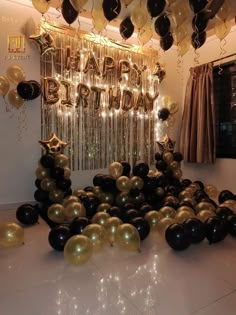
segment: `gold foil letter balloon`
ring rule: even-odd
[[[9,248],[13,247],[17,247],[23,244],[24,244],[24,232],[23,228],[19,225],[15,223],[11,222],[7,222],[9,223],[4,223],[0,224],[0,247]]]
[[[83,235],[75,235],[70,238],[66,243],[64,250],[64,254],[65,260],[69,263],[73,265],[81,265],[85,263],[91,258],[93,251],[92,241],[87,237]]]
[[[43,79],[43,89],[44,101],[48,104],[54,104],[58,102],[59,100],[59,95],[58,93],[60,85],[59,85],[58,81],[53,78],[49,77],[47,77]]]
[[[55,133],[52,133],[48,139],[49,140],[40,140],[39,142],[42,147],[45,151],[46,154],[50,154],[55,155],[60,154],[58,160],[58,164],[62,163],[63,165],[67,163],[65,163],[65,158],[61,159],[62,152],[63,154],[64,148],[68,145],[66,144],[68,143],[64,142],[57,137]],[[63,163],[62,161],[63,159]],[[64,155],[63,156],[64,158]],[[67,157],[66,158],[67,160]]]

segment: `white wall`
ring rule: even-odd
[[[236,190],[235,180],[236,176],[236,159],[218,159],[214,165],[205,164],[200,164],[184,163],[183,168],[184,177],[190,178],[194,180],[202,180],[206,184],[214,184],[219,190],[226,189],[232,190],[235,194]],[[199,64],[206,63],[218,59],[220,56],[221,50],[221,46],[225,51],[224,57],[236,52],[236,27],[234,26],[229,35],[220,43],[219,39],[215,36],[211,36],[203,46],[199,50]],[[184,83],[183,88],[185,88],[186,82],[189,75],[189,69],[194,66],[194,59],[195,55],[193,50],[192,50],[186,54],[183,59],[184,65]],[[234,60],[236,58],[234,55]]]

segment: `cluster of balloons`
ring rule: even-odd
[[[0,76],[0,95],[3,97],[8,96],[8,100],[11,105],[17,109],[18,109],[23,105],[25,100],[20,96],[16,87],[20,82],[25,80],[25,73],[23,69],[23,68],[16,64],[12,64],[7,68],[6,72],[6,76]],[[15,86],[14,88],[10,89],[10,83],[14,84]]]
[[[35,200],[40,203],[40,213],[42,217],[48,219],[47,210],[48,212],[48,207],[54,204],[62,203],[65,197],[72,194],[70,177],[71,173],[70,169],[68,166],[68,157],[63,154],[59,153],[54,155],[49,153],[47,153],[41,156],[38,167],[36,170],[36,176],[35,185],[37,189],[34,194]],[[59,210],[55,204],[53,210],[56,214]],[[49,217],[49,224],[51,221]],[[59,212],[57,216],[60,216]]]

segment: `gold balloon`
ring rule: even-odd
[[[39,13],[44,14],[47,12],[50,6],[50,1],[44,0],[32,0],[32,3],[34,7]]]
[[[181,212],[182,211],[186,211],[193,215],[195,215],[195,213],[193,209],[194,208],[192,208],[188,206],[182,206],[177,209],[177,213]]]
[[[216,216],[215,214],[216,213],[211,210],[202,210],[197,214],[196,218],[203,222],[204,223],[208,218]]]
[[[56,184],[54,180],[49,177],[45,177],[47,178],[43,178],[40,184],[40,185],[42,189],[42,190],[50,192],[49,191],[56,189],[54,188],[56,188]]]
[[[194,208],[196,206],[197,202],[194,198],[190,197],[186,197],[181,201],[191,204]]]
[[[129,178],[125,176],[123,176],[119,177],[116,181],[116,186],[119,191],[124,192],[129,192],[131,188],[131,182]]]
[[[8,80],[5,76],[0,76],[0,95],[4,97],[8,92],[10,87],[10,84]]]
[[[149,170],[148,176],[156,176],[156,174],[154,173],[157,173],[153,170]]]
[[[200,212],[202,210],[209,210],[214,212],[216,210],[213,204],[210,204],[212,203],[201,201],[203,202],[198,203],[195,207],[195,209],[196,213]]]
[[[71,174],[71,172],[70,168],[66,167],[64,169],[64,177],[66,178],[70,178]]]
[[[49,173],[48,169],[44,168],[43,166],[39,166],[36,170],[36,178],[41,180],[45,178],[49,178]]]
[[[174,38],[177,45],[179,45],[179,44],[188,34],[188,30],[186,26],[186,23],[183,23],[174,30]]]
[[[216,17],[219,19],[217,20],[225,21],[229,15],[230,13],[230,7],[227,1],[224,1],[223,4],[218,11],[216,15]]]
[[[188,18],[188,17],[190,14],[190,7],[183,1],[176,1],[171,4],[171,7],[172,17],[177,28],[181,26]]]
[[[87,262],[91,257],[93,252],[93,248],[91,240],[87,237],[83,235],[77,235],[73,236],[66,242],[64,250],[64,254],[65,260],[69,263],[73,265],[81,265]]]
[[[126,192],[123,192],[119,193],[116,197],[116,203],[118,206],[122,206],[129,202],[130,201],[130,197],[128,193]]]
[[[204,189],[207,194],[208,194],[210,198],[217,198],[218,194],[217,188],[213,185],[209,184],[207,185],[206,185]]]
[[[180,167],[180,163],[176,161],[172,161],[170,164],[170,168],[174,171],[179,169]]]
[[[131,183],[131,187],[132,189],[136,189],[141,190],[143,188],[144,184],[143,180],[141,177],[137,176],[134,176],[130,179]]]
[[[48,212],[47,212],[49,219],[56,223],[61,223],[65,222],[66,217],[65,215],[65,211],[64,207],[60,204],[55,203],[48,208]]]
[[[73,195],[77,197],[78,198],[82,195],[86,195],[86,192],[84,190],[80,189],[77,189],[73,191]]]
[[[95,7],[92,11],[92,22],[94,27],[98,33],[100,33],[104,30],[108,23],[104,15],[103,10],[102,8],[98,9],[95,9]]]
[[[177,161],[173,161],[174,157],[172,153],[170,152],[165,152],[163,155],[163,159],[168,165],[169,163],[171,167],[172,161],[175,162]]]
[[[147,212],[144,218],[148,222],[151,229],[152,230],[156,230],[159,222],[163,217],[163,214],[162,213],[158,211],[153,210],[148,212]]]
[[[183,57],[189,50],[191,46],[191,44],[189,36],[186,36],[182,41],[178,43],[178,51],[181,57]]]
[[[52,7],[58,9],[61,7],[63,0],[51,0],[49,1],[50,7]]]
[[[159,221],[157,226],[158,232],[162,234],[163,235],[164,235],[166,230],[171,224],[175,223],[174,219],[169,217],[165,217],[163,218]]]
[[[174,174],[173,174],[175,178],[180,179],[181,179],[181,178],[183,174],[181,169],[175,169],[174,172]]]
[[[86,192],[86,195],[89,197],[95,197],[95,194],[93,192],[89,191],[90,192]]]
[[[110,204],[106,203],[102,203],[98,206],[97,211],[98,212],[105,212],[112,207]]]
[[[234,212],[235,215],[236,213],[236,200],[232,200],[230,199],[225,201],[221,204],[220,205],[220,206],[224,206],[229,208],[230,209]]]
[[[222,21],[218,21],[216,18],[215,22],[215,26],[214,28],[216,36],[221,40],[222,40],[230,33],[232,25],[231,22],[231,20]]]
[[[79,202],[79,200],[76,196],[70,195],[72,196],[66,196],[68,197],[64,198],[63,202],[63,206],[66,208],[69,204],[75,202]]]
[[[8,94],[8,99],[9,103],[17,109],[19,109],[24,103],[24,99],[21,98],[18,93],[16,89],[12,89]]]
[[[63,201],[64,195],[63,191],[62,191],[59,189],[55,189],[49,192],[49,199],[54,202],[57,203],[62,203]]]
[[[106,244],[108,241],[108,239],[106,231],[104,227],[98,224],[91,224],[87,226],[86,226],[83,231],[82,234],[88,237],[89,237],[92,242],[93,249],[94,251],[98,251],[102,249]]]
[[[110,175],[116,179],[118,178],[122,175],[123,171],[123,167],[121,163],[117,162],[114,162],[110,164],[108,170]]]
[[[9,248],[13,247],[17,247],[24,244],[24,232],[23,228],[19,225],[13,222],[6,222],[8,223],[4,223],[0,224],[0,247]]]
[[[99,200],[103,203],[113,204],[114,200],[114,196],[113,193],[107,192],[101,192],[101,188],[98,194],[98,190],[97,189],[97,193],[93,193],[98,196]]]
[[[174,218],[176,214],[176,210],[173,208],[169,206],[165,206],[161,208],[159,209],[161,210],[159,210],[162,215],[167,218]]]
[[[58,154],[60,155],[56,155],[55,160],[55,166],[63,168],[68,166],[68,164],[69,160],[67,156],[63,154]]]
[[[151,40],[151,39],[153,35],[152,22],[150,18],[149,18],[146,23],[140,30],[138,34],[138,38],[142,45],[144,45]]]
[[[115,237],[115,244],[116,244],[121,248],[130,251],[140,251],[140,238],[139,234],[137,230],[133,225],[129,224],[122,224],[118,226],[117,231]]]
[[[65,214],[68,221],[72,221],[74,218],[78,217],[82,217],[86,216],[86,211],[83,205],[79,202],[71,202],[66,206],[65,210]]]
[[[111,216],[107,213],[103,212],[99,212],[95,214],[92,219],[92,223],[98,224],[104,226],[106,222],[110,217]]]
[[[195,215],[192,213],[188,211],[184,210],[177,212],[175,218],[175,222],[182,224],[184,221],[190,218],[193,218]]]
[[[9,80],[11,82],[16,85],[20,82],[25,80],[25,73],[23,69],[18,65],[14,64],[11,64],[7,69],[6,73]]]
[[[111,245],[113,245],[115,241],[115,236],[118,228],[123,222],[117,217],[109,217],[105,222],[104,226],[106,230],[109,241]]]
[[[87,2],[89,0],[69,0],[71,4],[74,8],[76,11],[80,12],[83,7]]]
[[[134,26],[139,30],[143,28],[147,21],[149,16],[147,10],[146,5],[142,4],[138,5],[133,9],[133,10],[131,14],[131,20]]]

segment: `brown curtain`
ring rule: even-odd
[[[215,115],[214,103],[213,80],[213,64],[209,63],[190,69],[190,76],[187,83],[184,104],[184,109],[180,133],[180,151],[183,155],[186,162],[199,163],[214,163],[216,158]]]

